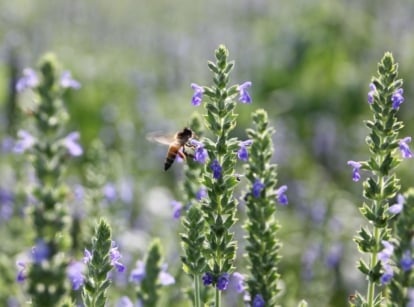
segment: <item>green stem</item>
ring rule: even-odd
[[[368,282],[367,299],[368,307],[373,307],[374,305],[375,291],[375,282],[373,282],[369,277]],[[376,264],[378,260],[377,258],[378,252],[376,251],[371,254],[370,268],[372,270]],[[378,247],[379,242],[380,230],[379,228],[374,226],[374,239]]]
[[[198,274],[194,276],[194,306],[197,307],[201,307],[200,292],[200,277]]]
[[[215,291],[215,303],[216,301],[215,307],[220,307],[221,305],[221,292],[220,290],[216,288]]]

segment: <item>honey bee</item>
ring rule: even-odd
[[[169,146],[165,160],[164,166],[164,170],[167,171],[172,165],[175,160],[177,155],[185,160],[187,156],[191,156],[191,154],[186,151],[186,147],[194,148],[194,146],[190,144],[190,140],[194,137],[194,132],[190,129],[185,127],[183,130],[179,131],[172,137],[167,135],[157,134],[151,134],[147,136],[147,139]]]

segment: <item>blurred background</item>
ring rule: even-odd
[[[402,136],[412,136],[414,109],[410,107],[413,94],[414,56],[414,2],[410,0],[305,0],[283,1],[257,0],[166,1],[112,1],[100,0],[78,1],[15,0],[0,2],[0,134],[3,144],[0,160],[0,225],[2,240],[0,265],[4,273],[0,285],[0,305],[18,306],[25,299],[15,280],[15,262],[19,255],[30,248],[30,242],[9,239],[25,237],[21,219],[24,206],[14,188],[25,181],[25,165],[16,168],[17,159],[7,151],[7,143],[24,121],[24,116],[18,109],[24,97],[17,97],[12,86],[24,67],[34,67],[42,54],[50,50],[83,86],[79,91],[72,91],[64,97],[71,116],[69,131],[80,131],[82,145],[87,152],[98,138],[107,150],[106,179],[106,201],[100,214],[109,217],[115,236],[130,272],[136,260],[143,257],[151,238],[159,236],[164,244],[165,259],[178,284],[163,291],[164,303],[174,298],[178,306],[186,306],[186,298],[180,289],[189,286],[189,279],[181,272],[179,239],[180,223],[172,218],[171,200],[179,198],[183,166],[177,163],[167,174],[162,170],[166,148],[147,142],[145,134],[156,131],[173,133],[187,124],[192,114],[204,109],[192,107],[190,82],[211,85],[211,75],[205,63],[214,59],[214,51],[219,44],[225,44],[236,63],[230,83],[252,82],[253,104],[238,106],[239,120],[235,135],[245,139],[245,129],[251,127],[251,113],[258,108],[265,108],[276,131],[274,162],[279,165],[279,185],[288,184],[289,206],[278,209],[282,258],[279,267],[282,278],[281,306],[295,306],[300,299],[306,299],[313,306],[347,306],[348,296],[356,291],[365,292],[364,278],[355,265],[359,256],[353,237],[362,223],[358,210],[362,201],[361,184],[352,182],[347,160],[365,160],[369,155],[364,141],[367,131],[362,121],[371,117],[367,102],[368,86],[385,51],[391,51],[400,66],[400,76],[405,80],[404,91],[406,102],[402,105],[400,115],[406,126]],[[85,178],[84,169],[90,161],[85,157],[72,162],[68,180],[75,196],[81,195]],[[112,307],[121,295],[133,296],[133,287],[127,284],[128,275],[117,276],[110,295]],[[412,183],[414,161],[404,161],[399,171],[404,191]],[[236,229],[240,247],[237,271],[247,273],[243,258],[243,233],[240,227]],[[227,306],[242,306],[242,299],[228,291]],[[81,208],[81,200],[74,196],[74,208]],[[239,217],[243,218],[242,204]]]

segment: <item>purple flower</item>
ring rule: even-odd
[[[253,301],[252,306],[253,307],[263,307],[265,306],[265,302],[261,294],[256,294]]]
[[[126,296],[122,296],[118,301],[116,305],[116,307],[134,307],[134,305],[130,299]]]
[[[28,88],[32,88],[36,87],[39,83],[39,79],[36,73],[33,69],[29,68],[25,68],[23,71],[23,76],[17,81],[16,86],[16,91],[21,92]]]
[[[48,259],[49,255],[50,255],[50,251],[49,247],[43,239],[38,239],[37,241],[36,239],[36,244],[32,249],[32,256],[33,260],[35,263],[39,263],[47,259]]]
[[[362,165],[358,162],[350,160],[346,163],[350,166],[353,167],[353,176],[352,178],[354,182],[356,182],[360,180],[360,174],[359,172]]]
[[[368,93],[368,103],[371,104],[374,102],[374,97],[376,90],[375,84],[371,83],[369,86],[370,90]]]
[[[406,250],[403,255],[403,256],[400,261],[400,264],[403,271],[406,272],[410,271],[414,263],[414,261],[409,250]]]
[[[235,278],[237,284],[237,288],[236,289],[237,293],[243,293],[245,290],[244,276],[241,274],[237,272],[235,272],[231,275]]]
[[[14,152],[19,154],[24,152],[32,147],[36,142],[36,138],[34,138],[31,134],[24,130],[19,130],[17,134],[19,138],[15,143],[13,150]]]
[[[63,145],[68,151],[70,155],[75,157],[79,156],[83,154],[83,150],[82,148],[77,142],[80,136],[79,132],[73,132],[69,134],[63,139]]]
[[[228,284],[229,282],[230,274],[228,273],[224,273],[218,277],[216,288],[222,291],[227,289]]]
[[[249,81],[248,81],[238,86],[238,90],[240,94],[239,99],[240,102],[245,103],[251,103],[251,98],[247,90],[247,89],[251,87],[252,83]]]
[[[397,203],[396,203],[389,207],[388,211],[393,214],[398,214],[402,211],[405,200],[403,196],[404,195],[398,194],[397,199]]]
[[[398,109],[400,105],[404,102],[403,91],[403,89],[402,88],[398,88],[393,94],[391,98],[392,102],[392,108],[394,109]]]
[[[194,93],[192,97],[192,105],[197,106],[198,106],[201,104],[203,96],[204,91],[203,87],[200,86],[194,83],[192,83],[191,86],[194,91]]]
[[[117,193],[116,188],[114,184],[110,182],[107,182],[103,188],[103,194],[106,200],[110,202],[112,202],[116,201],[117,197]]]
[[[288,203],[288,199],[285,193],[288,189],[289,188],[285,185],[283,185],[278,189],[276,190],[276,194],[278,201],[281,205],[287,205]]]
[[[380,252],[378,254],[378,259],[382,261],[384,264],[388,262],[394,251],[394,245],[387,241],[383,240],[381,242],[384,247],[384,249]]]
[[[171,204],[173,208],[173,217],[174,219],[178,219],[181,215],[181,214],[183,207],[182,203],[178,201],[172,199]]]
[[[208,152],[207,151],[204,147],[204,144],[201,142],[197,140],[193,139],[192,138],[190,142],[191,144],[192,145],[196,147],[196,149],[194,155],[194,160],[200,163],[204,164],[208,156]]]
[[[16,279],[16,280],[18,283],[22,283],[26,278],[27,277],[26,275],[25,268],[26,270],[26,265],[25,263],[21,261],[17,261],[16,264],[19,268],[18,273]]]
[[[411,152],[409,147],[407,143],[411,142],[411,137],[405,137],[405,138],[399,141],[399,148],[401,152],[403,158],[412,158],[413,156],[412,152]]]
[[[111,248],[109,253],[111,261],[111,265],[115,267],[118,271],[118,272],[122,272],[125,270],[125,266],[121,263],[119,261],[122,257],[122,256],[118,250],[118,248],[113,240],[112,244],[112,248]]]
[[[222,175],[222,168],[217,159],[216,159],[211,163],[210,167],[213,172],[213,175],[214,179],[219,179]]]
[[[384,268],[384,272],[380,279],[382,285],[384,285],[390,282],[394,275],[394,273],[392,267],[388,264],[386,264],[382,267]]]
[[[64,71],[61,75],[60,81],[60,85],[64,88],[68,88],[79,89],[81,86],[81,84],[77,81],[73,79],[70,72],[68,71]]]
[[[138,284],[139,283],[144,279],[146,275],[146,271],[145,264],[143,261],[137,261],[135,269],[132,270],[130,277],[130,281]]]
[[[207,191],[205,187],[199,187],[201,188],[197,191],[196,195],[196,199],[199,201],[204,198],[208,196]]]
[[[213,281],[213,277],[211,273],[209,272],[207,272],[203,274],[202,279],[204,285],[206,286],[211,285]]]
[[[167,264],[163,264],[159,273],[159,277],[160,283],[161,285],[166,286],[171,285],[175,283],[175,279],[172,275],[167,272],[168,266]]]
[[[343,249],[342,244],[341,244],[338,243],[332,246],[331,246],[328,252],[328,254],[325,261],[328,267],[333,268],[337,267],[337,266],[341,259],[343,254]]]
[[[85,248],[84,252],[83,263],[85,264],[89,263],[92,259],[92,255],[90,251],[89,250]]]
[[[254,142],[251,140],[247,140],[239,143],[240,150],[239,148],[237,155],[238,153],[238,158],[243,161],[247,161],[248,159],[248,155],[247,146],[249,146]]]
[[[67,275],[72,284],[72,288],[73,290],[77,290],[83,285],[84,281],[85,278],[83,274],[82,274],[85,268],[85,267],[84,263],[80,262],[73,262],[68,265],[67,270]]]
[[[252,190],[253,197],[257,198],[261,197],[260,196],[261,191],[265,188],[265,185],[259,180],[261,179],[256,179],[253,185]]]

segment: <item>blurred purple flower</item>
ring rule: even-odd
[[[203,274],[202,279],[204,285],[207,286],[212,284],[213,280],[213,275],[209,272],[207,272]]]
[[[83,154],[83,150],[82,148],[77,142],[80,136],[79,132],[73,132],[69,134],[61,141],[63,142],[63,146],[67,149],[70,155],[75,157],[79,156]]]
[[[145,264],[142,260],[136,262],[136,266],[132,271],[130,277],[130,281],[138,284],[139,283],[144,279],[146,275],[146,271]]]
[[[368,93],[368,103],[371,104],[374,102],[374,97],[376,90],[375,84],[371,83],[369,86],[370,90]]]
[[[125,266],[121,263],[119,261],[122,257],[122,256],[118,250],[118,248],[113,240],[112,245],[112,247],[109,252],[111,261],[111,265],[115,267],[116,268],[118,272],[122,272],[125,270]]]
[[[239,147],[240,147],[237,154],[238,154],[238,158],[243,161],[247,161],[248,159],[248,153],[247,146],[249,146],[254,142],[251,140],[247,140],[239,143]]]
[[[130,299],[126,296],[122,296],[118,301],[116,304],[116,307],[134,307],[134,305]]]
[[[15,143],[13,138],[6,136],[2,141],[1,147],[1,151],[5,153],[8,153],[13,151],[15,145],[14,145]]]
[[[216,288],[221,291],[226,290],[229,282],[230,274],[228,273],[224,273],[218,277]]]
[[[276,190],[276,193],[278,201],[281,205],[288,205],[288,199],[285,193],[288,189],[289,188],[285,185],[283,185]]]
[[[81,86],[81,84],[77,81],[72,78],[71,74],[72,73],[68,71],[64,71],[61,75],[60,81],[60,85],[64,88],[68,88],[79,89]]]
[[[175,283],[175,279],[172,275],[167,272],[168,266],[167,264],[163,264],[161,267],[161,272],[160,270],[159,276],[160,284],[164,286],[166,286],[171,285]]]
[[[251,103],[251,98],[247,90],[247,89],[251,87],[252,83],[249,81],[248,81],[238,86],[238,90],[240,94],[239,101],[243,103]]]
[[[24,130],[19,130],[17,134],[19,138],[15,143],[13,150],[14,152],[19,154],[25,152],[26,150],[31,148],[36,142],[36,138],[34,138],[31,134]]]
[[[407,250],[406,250],[403,255],[403,256],[400,261],[400,264],[403,271],[406,272],[410,271],[414,263],[414,260],[411,255],[411,251]]]
[[[105,184],[103,188],[103,194],[105,198],[108,202],[112,202],[116,201],[117,197],[117,193],[115,185],[111,182],[109,182]]]
[[[178,219],[181,215],[182,209],[183,211],[183,206],[181,202],[174,200],[173,201],[172,199],[171,204],[173,208],[173,217],[174,219]]]
[[[17,275],[16,280],[18,283],[22,283],[26,278],[27,277],[26,274],[25,270],[26,268],[26,263],[21,261],[17,261],[16,264],[19,268]]]
[[[400,105],[404,102],[403,91],[403,89],[402,88],[398,88],[393,94],[391,98],[392,102],[392,108],[394,109],[398,109]]]
[[[402,211],[405,200],[403,196],[404,195],[398,194],[397,197],[397,203],[396,203],[389,207],[388,211],[393,214],[398,214]]]
[[[7,189],[0,188],[0,218],[4,220],[9,220],[13,214],[13,210],[14,196],[11,192],[6,190]]]
[[[381,242],[384,247],[385,248],[378,253],[378,259],[382,261],[384,264],[388,262],[394,251],[394,246],[390,242],[383,240]]]
[[[263,307],[265,306],[265,302],[261,294],[256,294],[253,301],[252,306],[253,307]]]
[[[73,290],[77,290],[83,285],[85,277],[84,277],[83,273],[85,268],[85,264],[81,262],[73,262],[68,265],[67,270],[67,275],[70,281],[71,281],[72,287]]]
[[[346,163],[350,166],[353,167],[353,176],[352,178],[354,182],[356,182],[360,180],[360,174],[359,172],[362,165],[358,162],[350,160]]]
[[[34,262],[35,263],[39,263],[45,260],[47,260],[50,254],[50,250],[48,245],[47,245],[43,239],[38,239],[36,240],[36,244],[32,249],[32,258]]]
[[[192,97],[192,105],[197,106],[198,106],[201,104],[203,96],[204,91],[203,87],[200,86],[194,83],[192,83],[191,86],[194,91],[194,93]]]
[[[333,245],[329,248],[329,249],[325,262],[328,267],[331,268],[336,268],[338,265],[342,257],[343,253],[343,248],[342,244],[338,243]]]
[[[216,159],[211,163],[210,167],[213,172],[213,175],[214,179],[219,179],[222,175],[222,168],[217,159]]]
[[[87,249],[85,248],[84,252],[83,263],[85,264],[89,263],[92,259],[93,256],[92,256],[91,252]]]
[[[253,197],[257,198],[261,197],[260,196],[261,191],[265,188],[265,185],[259,180],[261,179],[256,179],[252,187],[252,191]]]
[[[235,272],[231,275],[235,278],[237,286],[236,285],[236,289],[237,293],[243,293],[245,290],[244,276],[241,274],[237,272]]]
[[[196,199],[199,201],[204,198],[207,197],[208,193],[207,195],[207,189],[204,187],[200,187],[196,194]]]
[[[16,85],[16,89],[19,93],[20,92],[24,91],[25,89],[32,88],[36,87],[39,83],[39,79],[36,73],[33,69],[29,68],[25,68],[23,71],[23,76],[17,81]]]
[[[411,142],[411,137],[406,137],[399,141],[399,148],[401,152],[403,158],[412,158],[413,156],[413,155],[408,145],[409,142]]]
[[[388,264],[383,264],[384,272],[380,279],[382,285],[388,284],[391,280],[393,278],[394,274],[392,267]]]

